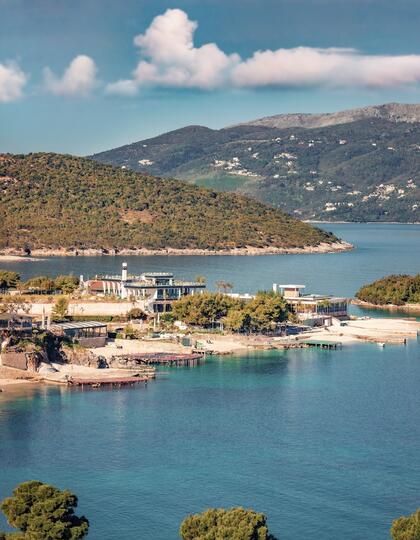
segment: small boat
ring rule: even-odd
[[[379,347],[384,348],[385,347],[385,343],[383,342],[379,342],[377,343]]]

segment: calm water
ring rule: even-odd
[[[1,263],[1,267],[13,269],[21,272],[23,278],[41,274],[57,275],[63,273],[82,274],[86,277],[101,273],[115,273],[120,271],[122,261],[127,260],[130,273],[140,273],[146,271],[172,271],[181,278],[192,279],[197,275],[206,276],[210,288],[214,287],[215,281],[224,280],[234,283],[234,291],[249,292],[270,288],[273,282],[280,283],[306,283],[308,291],[352,296],[361,285],[388,274],[395,273],[414,273],[420,271],[420,225],[356,224],[329,224],[322,227],[357,246],[354,251],[332,254],[280,255],[244,257],[240,256],[182,256],[170,257],[164,256],[134,257],[64,257],[48,258],[41,262]]]
[[[350,346],[338,351],[298,351],[255,353],[243,358],[214,358],[198,368],[169,370],[146,388],[90,391],[44,388],[14,400],[0,393],[0,498],[6,496],[18,482],[35,478],[73,489],[80,497],[80,508],[92,521],[90,537],[95,540],[176,540],[179,523],[186,514],[214,506],[246,505],[268,513],[271,531],[285,540],[378,540],[387,538],[391,519],[420,507],[420,392],[420,344],[413,340],[405,347]],[[336,225],[330,229],[359,247],[354,252],[332,255],[252,257],[129,258],[131,270],[170,269],[187,278],[203,273],[212,282],[224,278],[234,282],[237,290],[254,290],[270,286],[273,281],[295,281],[307,283],[311,290],[352,295],[361,284],[391,272],[419,272],[420,262],[420,226]],[[101,257],[89,259],[52,259],[44,262],[19,265],[23,275],[69,271],[88,273],[117,270],[122,259]]]

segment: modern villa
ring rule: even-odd
[[[81,283],[83,287],[92,294],[103,296],[108,296],[113,295],[123,299],[134,301],[139,303],[144,311],[152,313],[162,313],[171,311],[171,304],[182,297],[188,295],[192,295],[201,292],[205,289],[205,284],[196,282],[181,281],[175,279],[173,273],[167,272],[147,272],[137,276],[132,276],[128,275],[127,263],[123,263],[121,275],[114,275],[96,276],[92,279],[85,281],[81,278]]]
[[[332,317],[342,320],[348,318],[348,299],[329,295],[307,294],[302,294],[303,289],[305,289],[305,285],[293,284],[277,284],[273,283],[273,291],[281,293],[301,321],[304,321],[313,325],[326,324],[332,321]]]

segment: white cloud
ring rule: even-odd
[[[141,58],[130,79],[118,81],[107,86],[107,92],[128,95],[135,95],[140,87],[148,85],[187,88],[197,88],[207,90],[223,87],[256,87],[273,86],[280,87],[293,86],[374,87],[383,88],[420,83],[420,55],[365,55],[353,49],[299,47],[288,49],[257,51],[250,58],[242,60],[238,54],[227,54],[214,43],[208,43],[196,48],[193,39],[198,23],[190,20],[185,12],[179,9],[168,9],[165,13],[156,17],[144,33],[134,38],[134,44],[139,47]]]
[[[324,85],[340,87],[347,86],[382,87],[392,87],[420,82],[420,55],[395,56],[365,55],[351,49],[321,49],[304,47],[299,48],[258,51],[249,59],[236,66],[231,74],[231,81],[235,86],[244,87],[279,86],[315,86]]]
[[[80,96],[85,97],[89,95],[97,85],[96,75],[97,69],[94,61],[89,56],[83,55],[79,55],[71,61],[61,78],[57,78],[55,74],[48,67],[44,69],[44,84],[46,89],[53,94],[65,96]]]
[[[23,89],[27,81],[27,76],[19,67],[16,63],[10,62],[4,64],[0,62],[0,103],[5,103],[15,101],[19,99],[23,96]]]
[[[230,71],[241,59],[237,54],[227,55],[214,43],[205,44],[200,47],[195,47],[193,41],[194,33],[198,25],[195,21],[191,21],[185,12],[179,9],[168,9],[164,14],[156,17],[144,34],[134,37],[134,44],[139,47],[143,59],[138,64],[133,73],[133,82],[136,86],[151,85],[188,88],[213,89],[223,85]],[[108,86],[108,91],[122,89],[121,93],[125,93],[127,81],[120,81]],[[117,83],[123,83],[119,88]]]

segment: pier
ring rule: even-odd
[[[105,377],[101,379],[97,378],[89,379],[73,378],[69,378],[67,382],[68,386],[84,387],[99,388],[103,386],[114,387],[132,386],[139,383],[143,383],[147,384],[149,377],[137,377],[107,378]]]
[[[191,354],[181,354],[159,353],[136,353],[116,355],[111,358],[115,361],[121,360],[125,362],[131,362],[139,365],[154,366],[160,365],[169,366],[196,366],[203,358],[205,354],[199,352]]]
[[[342,343],[340,342],[335,342],[323,340],[319,340],[311,339],[310,340],[306,340],[302,342],[301,343],[305,346],[311,348],[330,349],[328,350],[337,349],[341,349],[342,347]]]

